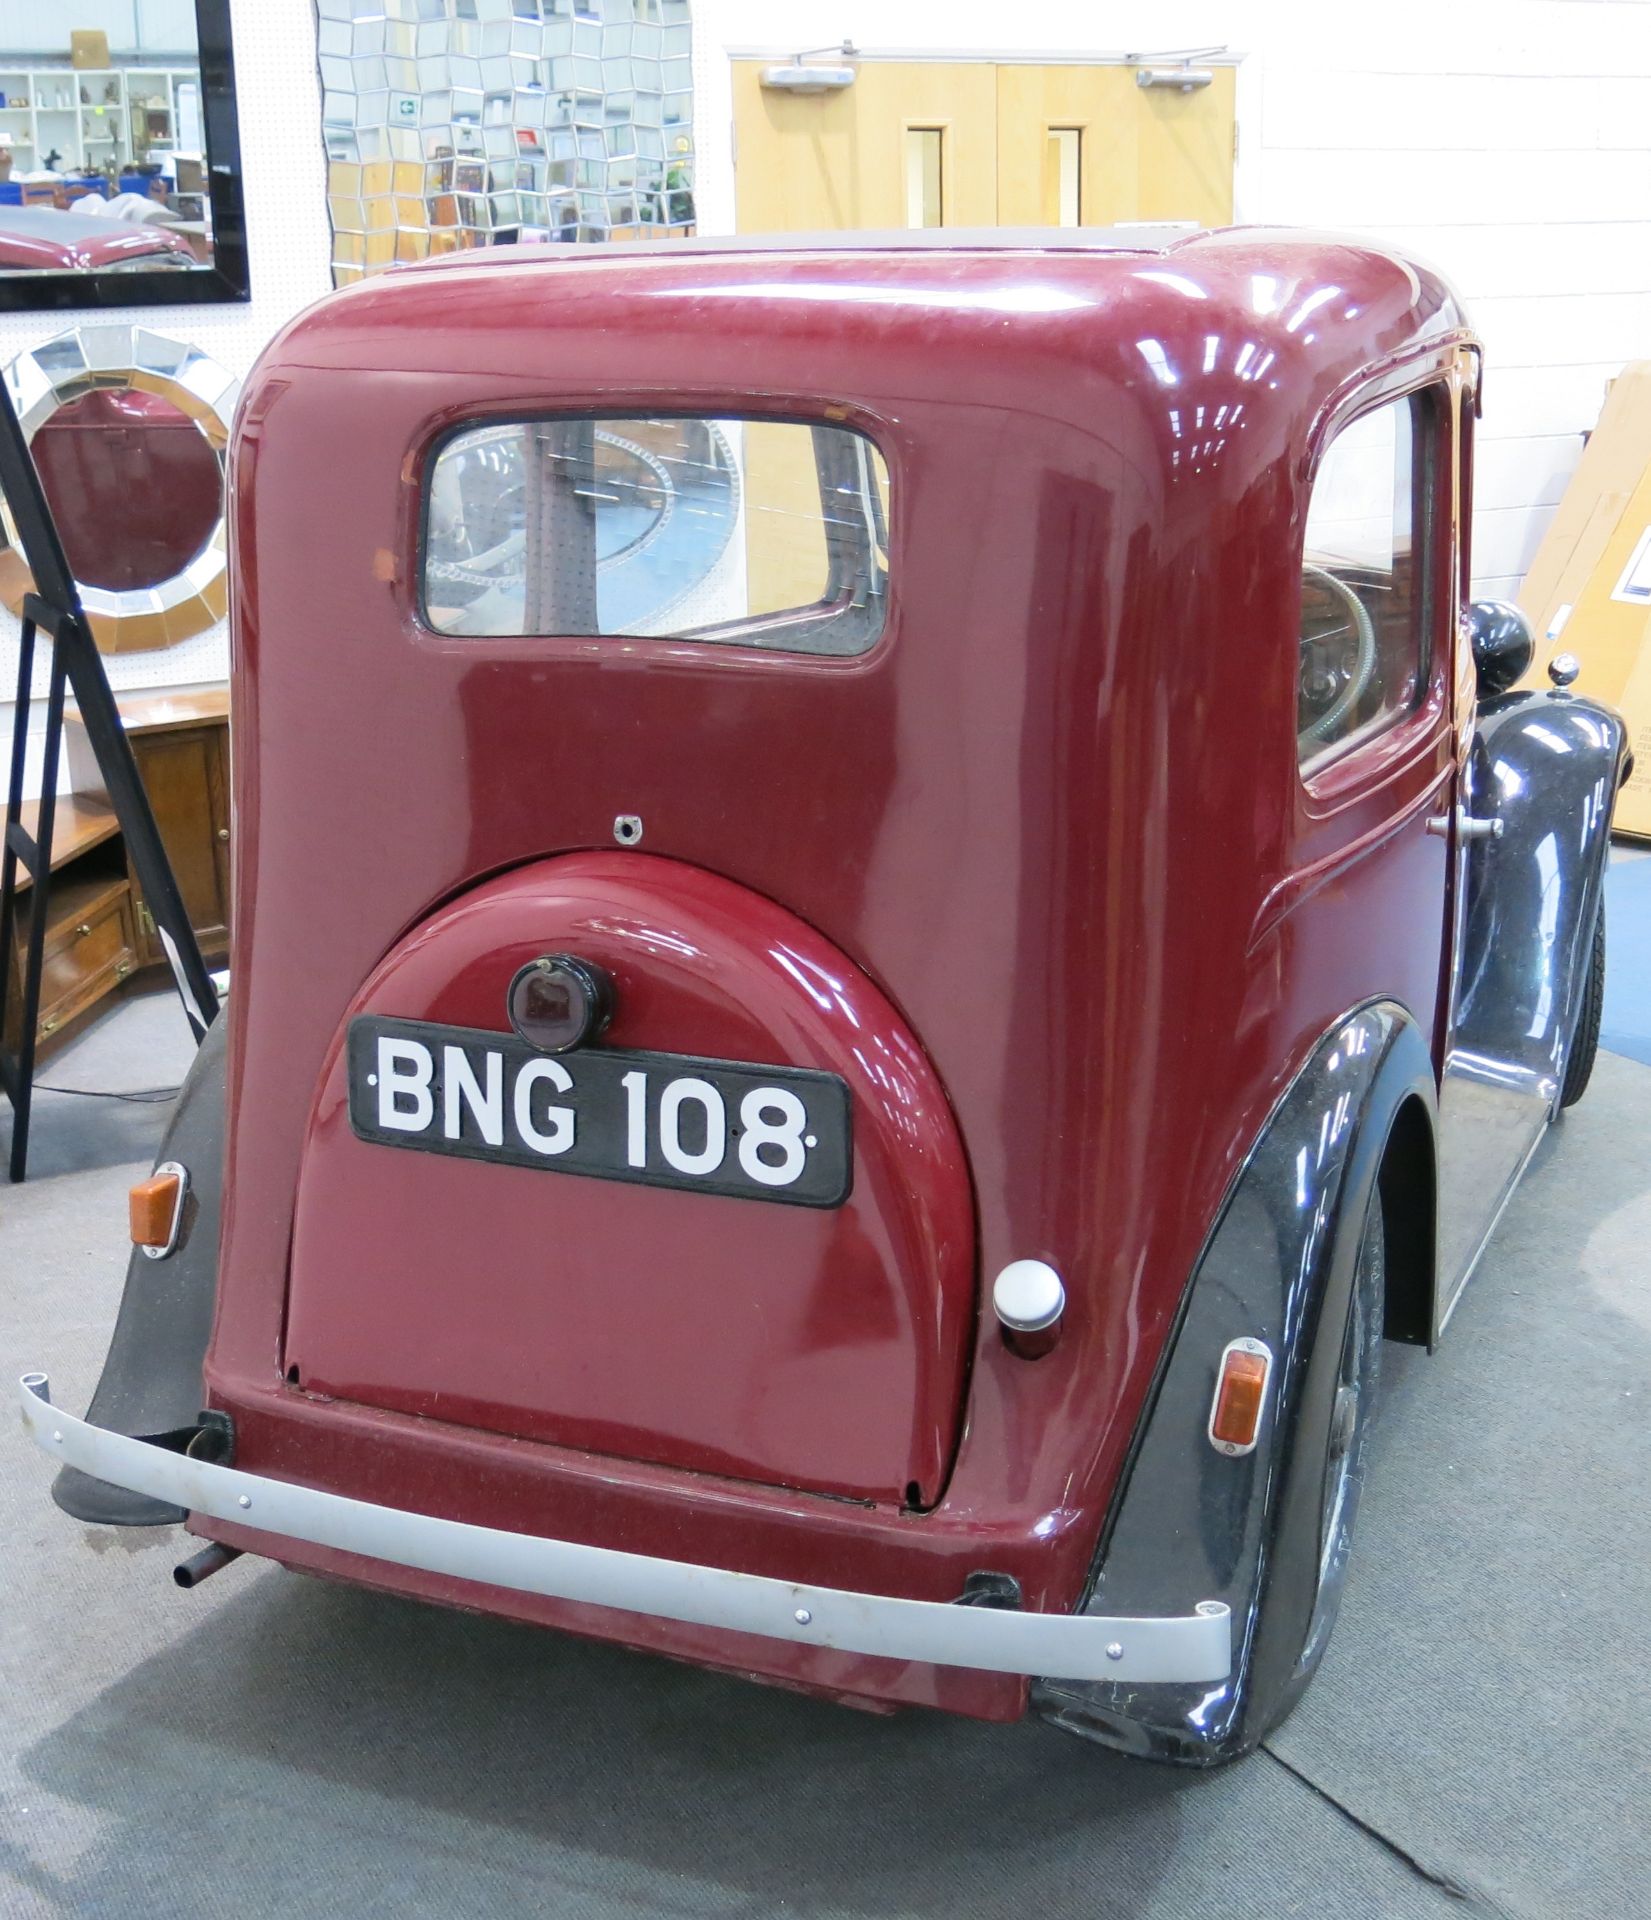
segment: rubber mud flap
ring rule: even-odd
[[[167,1258],[155,1260],[133,1247],[123,1297],[108,1355],[86,1418],[130,1437],[155,1437],[197,1424],[202,1396],[202,1369],[215,1303],[225,1119],[225,1016],[210,1027],[191,1065],[157,1160],[181,1162],[191,1177],[179,1245]],[[182,1521],[183,1509],[100,1481],[66,1466],[53,1482],[52,1497],[61,1510],[86,1523],[121,1526],[165,1525]]]

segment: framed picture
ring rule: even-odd
[[[144,30],[124,46],[108,33],[78,29],[81,12],[70,0],[42,0],[30,11],[27,41],[0,58],[0,309],[77,309],[245,301],[250,291],[229,0],[165,0],[142,11]]]

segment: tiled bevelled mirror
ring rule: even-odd
[[[319,48],[335,285],[401,261],[507,241],[633,239],[693,231],[690,0],[319,0]]]

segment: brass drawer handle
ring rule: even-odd
[[[54,1017],[41,1023],[39,1032],[42,1037],[48,1036],[55,1031],[59,1023]]]
[[[124,960],[116,964],[115,972],[117,978],[124,978],[132,969],[133,963],[129,960]]]
[[[226,827],[222,827],[217,830],[217,837],[220,842],[227,842],[230,837],[230,830]]]
[[[77,938],[83,938],[87,937],[91,934],[92,930],[90,923],[82,923],[75,928],[75,933]]]

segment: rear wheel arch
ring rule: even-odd
[[[1324,1469],[1321,1442],[1329,1431],[1361,1244],[1376,1208],[1385,1247],[1390,1189],[1407,1272],[1395,1282],[1406,1316],[1432,1298],[1434,1066],[1427,1035],[1404,1006],[1386,1000],[1357,1007],[1322,1033],[1254,1141],[1198,1259],[1097,1551],[1084,1610],[1151,1614],[1218,1597],[1233,1609],[1234,1669],[1221,1688],[1034,1682],[1034,1708],[1061,1727],[1139,1754],[1194,1765],[1219,1764],[1249,1750],[1293,1703],[1319,1585]],[[1239,1334],[1261,1339],[1274,1355],[1273,1381],[1256,1448],[1242,1459],[1224,1458],[1204,1430],[1222,1351]]]

